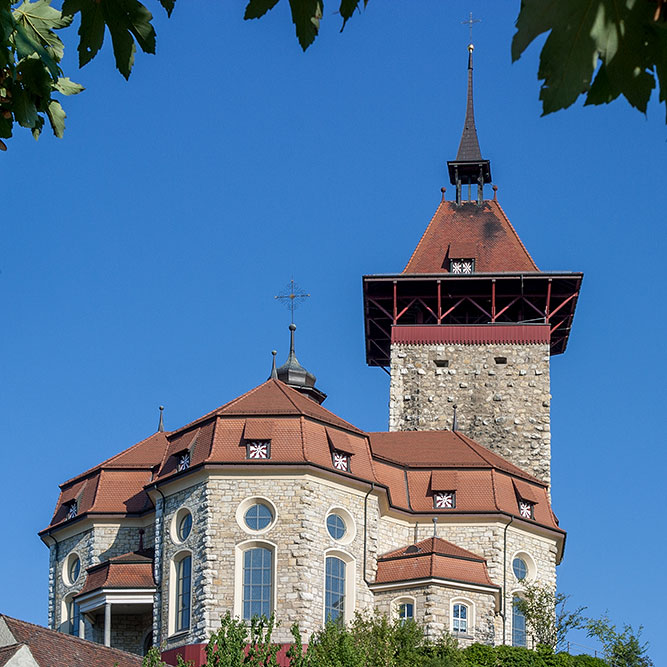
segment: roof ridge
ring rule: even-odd
[[[422,235],[418,243],[410,257],[402,273],[406,273],[408,267],[418,251],[428,233],[429,230],[440,210],[445,202],[444,198],[438,205],[432,217]]]
[[[88,647],[92,645],[96,648],[112,651],[134,659],[141,660],[140,656],[117,648],[94,643],[89,640],[82,639],[74,635],[67,634],[33,623],[12,617],[5,614],[0,614],[0,617],[5,619],[33,629],[33,633],[40,632],[45,632],[66,640],[84,644]],[[29,644],[23,641],[19,643]]]
[[[533,259],[531,255],[522,241],[514,227],[500,204],[497,199],[485,200],[490,203],[495,204],[499,210],[507,224],[522,248],[533,265],[536,271],[540,271]]]
[[[131,450],[145,443],[156,436],[161,435],[166,438],[167,434],[171,434],[171,432],[157,432],[157,431],[142,440],[128,447],[122,451],[87,470],[67,480],[58,486],[62,489],[69,484],[97,471],[115,459],[127,453]],[[132,468],[143,469],[148,469],[139,465],[133,465]]]

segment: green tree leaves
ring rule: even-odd
[[[515,62],[539,35],[549,32],[540,55],[538,77],[542,82],[540,93],[544,114],[568,107],[584,94],[586,105],[607,103],[623,95],[632,106],[644,113],[657,80],[660,86],[660,100],[664,102],[667,91],[667,26],[665,22],[664,7],[651,0],[522,0],[520,12],[516,24],[517,30],[512,43],[512,58]]]

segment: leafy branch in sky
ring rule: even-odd
[[[644,113],[654,88],[658,88],[659,100],[667,106],[667,0],[522,0],[510,51],[514,62],[519,59],[531,43],[543,34],[547,35],[540,54],[538,76],[544,115],[568,107],[583,95],[585,105],[609,103],[622,95],[635,108]],[[78,59],[80,68],[91,61],[101,49],[107,31],[110,36],[117,69],[127,80],[133,67],[137,44],[146,53],[155,53],[156,38],[151,12],[138,0],[63,0],[61,11],[51,6],[51,0],[24,0],[20,3],[0,0],[0,150],[7,150],[2,139],[11,137],[15,123],[30,130],[37,139],[47,119],[55,135],[63,137],[65,113],[55,94],[70,95],[82,92],[83,87],[64,76],[60,66],[64,51],[63,43],[56,32],[70,27],[78,19]],[[315,41],[324,15],[324,0],[288,0],[298,42],[304,51]],[[335,0],[343,29],[356,11],[366,7],[369,0]],[[282,0],[248,0],[244,19],[259,19]],[[176,0],[156,0],[170,17]]]

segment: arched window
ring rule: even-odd
[[[515,604],[521,599],[516,594],[513,598],[512,623],[512,646],[526,646],[526,620],[524,614]]]
[[[325,622],[337,621],[340,618],[343,622],[345,618],[346,564],[342,559],[335,556],[330,556],[326,558],[325,582]]]
[[[73,636],[79,636],[80,614],[79,606],[73,596],[68,598],[66,602],[67,616],[67,633]]]
[[[457,603],[453,605],[452,620],[452,629],[453,633],[464,634],[468,634],[469,626],[469,609],[467,605],[462,603]]]
[[[174,591],[175,595],[174,604],[174,632],[180,632],[188,630],[190,626],[191,616],[191,592],[192,570],[192,558],[191,554],[187,553],[175,562],[175,587]]]
[[[258,545],[243,552],[243,619],[250,619],[255,616],[263,615],[269,617],[272,611],[273,587],[273,553],[271,549]]]
[[[402,602],[398,605],[398,616],[401,624],[414,620],[414,603],[406,601]]]

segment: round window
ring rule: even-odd
[[[262,530],[271,524],[273,520],[273,515],[270,509],[266,505],[259,503],[251,505],[244,515],[244,521],[248,528],[255,531]]]
[[[190,534],[192,527],[192,516],[189,512],[185,512],[180,519],[178,525],[178,537],[181,542],[186,540]]]
[[[326,520],[326,527],[331,537],[336,540],[340,540],[345,536],[346,530],[346,524],[342,517],[337,514],[331,513]]]
[[[67,572],[69,581],[73,585],[79,577],[81,567],[81,563],[78,556],[74,555],[70,559]]]
[[[518,580],[524,580],[528,573],[528,568],[526,563],[521,557],[516,557],[513,561],[513,571],[515,575]]]

